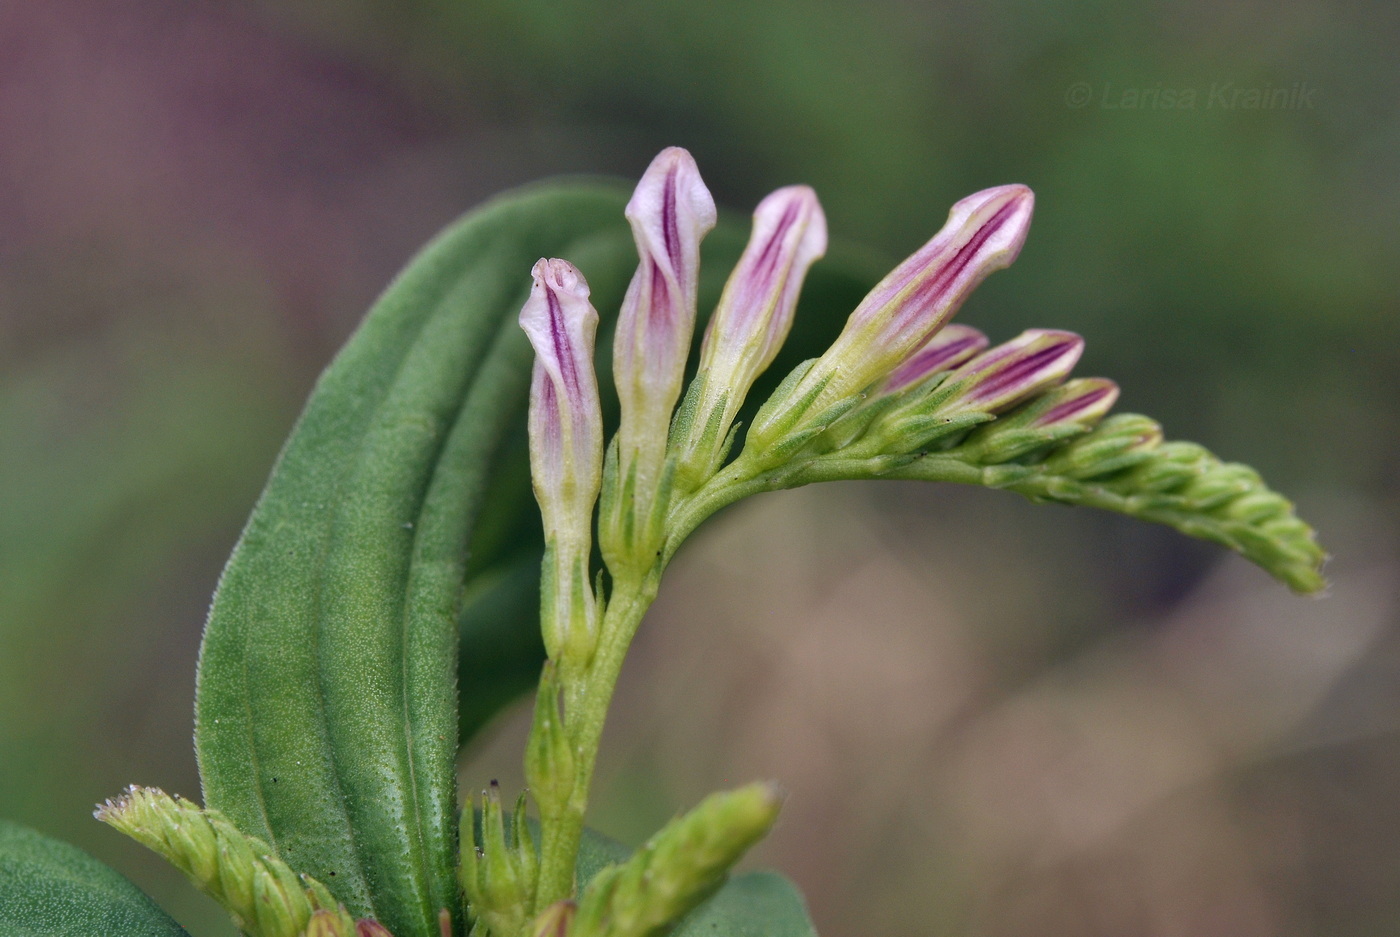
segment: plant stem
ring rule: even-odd
[[[575,760],[575,779],[572,793],[560,814],[541,817],[541,845],[539,874],[534,913],[573,895],[576,864],[591,781],[607,713],[624,658],[635,632],[655,597],[659,575],[659,567],[639,581],[616,581],[600,627],[599,644],[586,672],[580,675],[581,683],[575,688],[566,688],[567,710],[564,717]]]
[[[561,806],[542,813],[539,875],[532,915],[574,894],[577,856],[582,836],[586,806],[606,716],[626,653],[641,621],[656,596],[660,575],[679,545],[704,520],[722,508],[752,494],[808,484],[815,481],[880,476],[911,460],[907,457],[858,459],[819,457],[795,464],[766,470],[741,456],[691,495],[679,501],[668,518],[666,543],[651,569],[643,576],[615,580],[600,624],[598,645],[587,667],[575,672],[561,671],[565,702],[564,723],[574,759],[574,782],[570,796]],[[924,468],[952,481],[969,470],[958,461],[943,459],[937,468]]]

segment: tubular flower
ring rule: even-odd
[[[695,323],[700,241],[716,225],[716,207],[689,152],[675,147],[661,151],[645,172],[625,210],[639,253],[639,264],[620,308],[614,344],[614,376],[622,412],[617,439],[617,485],[631,493],[629,497],[606,497],[602,545],[611,565],[649,547],[639,542],[639,530],[648,524],[661,483],[669,426],[681,389]]]
[[[602,420],[593,356],[598,315],[590,303],[588,286],[581,273],[565,260],[541,259],[533,269],[534,284],[519,320],[536,352],[529,409],[529,434],[532,480],[544,523],[548,559],[542,593],[542,619],[551,655],[558,651],[572,631],[586,644],[596,629],[596,615],[588,577],[592,514],[601,483],[602,453]]]
[[[771,193],[756,207],[750,241],[728,281],[709,324],[701,351],[699,370],[683,408],[679,431],[680,472],[694,485],[715,472],[723,458],[727,432],[755,379],[771,364],[791,329],[802,283],[811,264],[824,255],[828,243],[825,218],[815,192],[806,186],[789,186]]]
[[[991,272],[1008,266],[1018,254],[1027,233],[1034,205],[1033,193],[1023,185],[1008,185],[980,191],[954,204],[945,226],[926,244],[887,275],[861,302],[832,346],[754,422],[749,442],[763,448],[788,432],[809,413],[817,417],[833,405],[863,392],[918,352],[943,327],[974,288]]]

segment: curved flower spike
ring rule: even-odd
[[[551,656],[558,652],[570,631],[577,631],[582,639],[596,632],[596,614],[588,581],[593,506],[599,494],[602,465],[602,418],[593,358],[598,315],[589,301],[589,288],[581,273],[565,260],[542,259],[533,267],[534,286],[520,314],[520,323],[536,352],[529,410],[529,431],[532,480],[542,516],[552,579],[542,586],[542,622]],[[591,649],[591,637],[579,649],[585,656]]]
[[[620,309],[614,344],[614,375],[622,413],[618,434],[618,484],[630,490],[631,498],[605,496],[605,503],[621,513],[608,512],[599,538],[610,566],[625,565],[625,558],[651,549],[639,530],[648,524],[661,480],[671,416],[680,394],[695,323],[700,241],[716,223],[716,207],[689,152],[673,147],[662,151],[647,169],[626,208],[639,255],[639,264]]]
[[[881,280],[851,315],[841,335],[785,395],[783,400],[756,419],[749,441],[762,449],[793,429],[807,413],[821,414],[829,407],[862,392],[916,353],[943,327],[974,288],[992,271],[1008,266],[1016,257],[1026,237],[1035,201],[1030,189],[1022,185],[1009,185],[980,191],[954,204],[943,230]]]
[[[750,241],[728,281],[708,327],[702,347],[698,374],[678,419],[679,474],[691,483],[677,482],[681,488],[692,487],[713,474],[723,459],[727,432],[755,379],[770,365],[790,331],[802,283],[811,264],[825,254],[827,243],[826,220],[815,192],[807,186],[790,186],[771,193],[756,207]]]

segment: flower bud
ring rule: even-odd
[[[265,861],[255,866],[253,879],[254,913],[259,937],[297,937],[309,920],[312,912],[305,895],[298,889],[291,892]]]
[[[303,937],[359,937],[355,921],[341,908],[332,910],[323,908],[317,910],[311,915]]]
[[[639,255],[639,266],[623,299],[614,342],[614,376],[622,413],[617,438],[617,470],[602,522],[601,545],[610,568],[645,563],[659,533],[652,517],[665,506],[658,507],[670,422],[680,393],[695,323],[700,241],[717,221],[714,203],[689,152],[675,147],[662,151],[647,169],[626,209]]]
[[[673,924],[713,890],[745,852],[768,832],[777,816],[782,797],[772,784],[753,784],[736,790],[712,795],[687,814],[670,822],[623,864],[602,871],[583,892],[572,937],[645,937]]]
[[[1251,492],[1232,500],[1222,510],[1223,515],[1229,519],[1257,525],[1288,516],[1293,512],[1293,505],[1289,500],[1275,492],[1265,489]]]
[[[1163,443],[1154,450],[1151,458],[1134,467],[1112,483],[1115,488],[1126,492],[1157,494],[1177,491],[1220,465],[1218,459],[1201,446],[1194,443],[1175,441]]]
[[[573,792],[575,780],[575,765],[572,745],[562,719],[559,707],[560,688],[555,662],[546,661],[537,692],[532,730],[527,743],[525,757],[525,778],[543,816],[552,817],[563,813]]]
[[[1263,480],[1253,468],[1237,463],[1218,464],[1209,471],[1189,483],[1180,493],[1185,502],[1192,510],[1207,511],[1218,507],[1240,496],[1263,486]]]
[[[825,219],[815,192],[805,186],[792,186],[772,192],[756,207],[750,241],[728,280],[704,338],[698,373],[677,420],[680,483],[685,489],[696,487],[715,472],[722,460],[728,431],[752,384],[774,359],[790,331],[803,280],[812,263],[825,254],[828,240]]]
[[[1149,418],[1135,414],[1119,414],[1106,420],[1090,434],[1069,444],[1052,455],[1045,463],[1048,472],[1077,480],[1089,480],[1109,475],[1148,460],[1162,440],[1161,426]]]
[[[989,424],[976,432],[960,450],[970,458],[983,464],[999,464],[1020,458],[1046,446],[1088,432],[1103,418],[1117,400],[1120,391],[1114,382],[1099,378],[1075,379],[1034,399],[1023,407]]]
[[[577,910],[577,905],[572,900],[561,900],[544,909],[531,924],[530,937],[570,937],[570,928]]]
[[[534,284],[519,319],[536,352],[529,410],[529,431],[532,478],[544,525],[547,554],[541,592],[541,623],[548,652],[555,657],[571,640],[585,659],[590,654],[597,627],[595,603],[588,580],[593,507],[600,491],[602,464],[602,417],[593,359],[598,315],[588,300],[589,288],[581,273],[565,260],[541,260],[533,268]]]
[[[534,882],[526,880],[524,872],[534,873],[520,867],[518,854],[508,844],[498,783],[492,781],[490,787],[482,793],[479,846],[474,831],[472,805],[468,804],[463,811],[460,836],[461,859],[459,877],[472,916],[485,924],[487,933],[518,934],[526,923]],[[516,846],[521,846],[521,839],[516,837]]]
[[[394,937],[385,926],[372,919],[361,919],[355,922],[356,932],[356,937]]]
[[[940,413],[972,411],[996,413],[1010,408],[1063,381],[1071,372],[1083,352],[1083,340],[1073,333],[1051,330],[1033,329],[978,356],[952,373],[934,394]]]
[[[986,348],[989,342],[986,336],[977,329],[958,324],[951,324],[941,329],[922,347],[896,368],[887,379],[881,389],[881,394],[894,394],[913,386],[933,375],[959,366]]]
[[[955,204],[942,231],[883,279],[852,313],[841,335],[792,390],[786,400],[755,422],[749,441],[761,449],[787,433],[808,414],[819,414],[839,400],[857,394],[883,378],[925,345],[947,322],[972,290],[992,271],[1006,267],[1015,259],[1025,239],[1033,209],[1034,196],[1026,186],[1010,185],[977,192]]]
[[[242,833],[217,811],[203,809],[186,800],[174,798],[157,789],[132,786],[123,795],[98,807],[94,816],[158,853],[187,875],[195,886],[218,901],[232,916],[237,927],[267,937],[298,937],[312,916],[314,897],[328,893],[318,882],[300,878],[260,840]]]

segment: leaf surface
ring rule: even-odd
[[[12,937],[189,937],[186,932],[147,895],[113,869],[75,847],[9,822],[0,820],[0,933]]]

